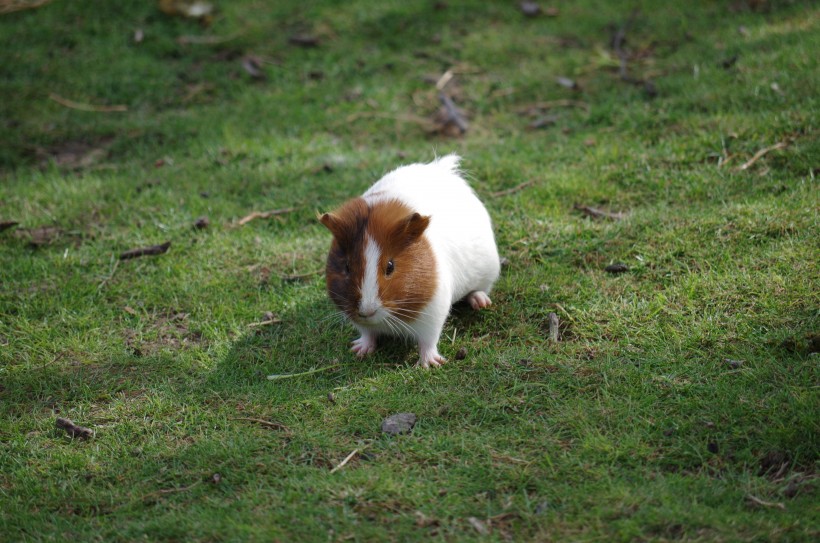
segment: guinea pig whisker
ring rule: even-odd
[[[397,335],[404,336],[408,336],[412,337],[413,333],[412,329],[405,323],[391,314],[385,321]]]

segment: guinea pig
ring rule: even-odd
[[[401,167],[385,175],[361,196],[350,200],[333,212],[322,214],[318,219],[334,235],[326,263],[326,280],[329,297],[362,335],[352,343],[352,350],[360,359],[374,351],[379,335],[411,337],[417,342],[420,356],[417,365],[426,368],[439,366],[446,361],[438,352],[437,344],[452,304],[465,298],[476,311],[491,305],[489,294],[500,272],[500,262],[489,213],[459,172],[460,156],[452,154],[426,164],[414,164]]]

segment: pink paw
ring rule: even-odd
[[[479,310],[488,307],[492,304],[491,300],[487,293],[480,291],[472,291],[467,297],[468,302],[474,310]]]
[[[436,352],[433,353],[422,355],[415,366],[427,369],[431,367],[439,367],[446,362],[446,359],[440,355]]]
[[[353,341],[351,351],[355,353],[358,358],[362,358],[368,355],[374,351],[376,347],[376,341],[374,337],[363,335],[363,336]]]

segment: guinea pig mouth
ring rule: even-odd
[[[359,311],[355,311],[351,317],[356,322],[360,324],[367,325],[372,325],[381,323],[384,319],[384,317],[381,310],[377,309],[369,313],[363,313]]]

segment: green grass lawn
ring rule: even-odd
[[[163,14],[154,2],[54,1],[38,8],[0,15],[0,220],[20,223],[0,233],[0,535],[2,541],[668,541],[814,541],[819,537],[820,385],[820,230],[819,226],[820,9],[810,1],[620,2],[541,2],[559,12],[527,18],[515,2],[406,0],[402,1],[219,2],[209,25]],[[315,216],[362,192],[390,168],[459,152],[474,187],[493,217],[500,251],[507,261],[487,312],[456,306],[438,347],[449,363],[438,370],[418,370],[414,345],[389,340],[366,362],[347,351],[355,330],[335,319],[320,272],[331,239]],[[444,89],[470,121],[463,137],[442,126],[436,84],[448,69],[453,77]],[[390,437],[379,430],[383,417],[413,411],[419,420],[410,434]],[[90,440],[74,439],[54,427],[59,416],[96,431]],[[122,251],[168,242],[168,253],[120,261]],[[575,205],[623,213],[622,219],[591,218]],[[549,313],[561,321],[561,342],[549,340]],[[238,225],[252,211],[294,210]],[[271,311],[281,323],[253,327]],[[294,36],[312,37],[315,47],[291,43]],[[266,376],[312,371],[318,372],[271,381]],[[618,275],[604,270],[616,262],[628,268]],[[619,28],[626,39],[612,47]]]

